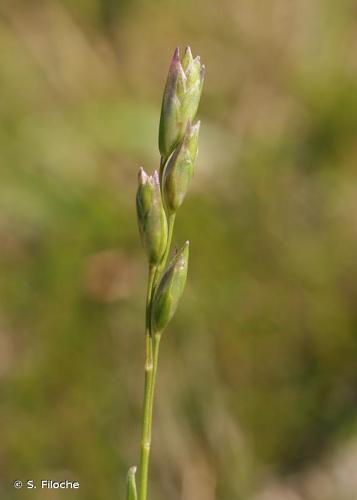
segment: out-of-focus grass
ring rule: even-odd
[[[303,488],[305,469],[320,464],[354,433],[356,426],[357,231],[356,136],[357,125],[356,34],[356,10],[353,2],[316,1],[223,2],[107,2],[95,0],[88,2],[4,2],[0,8],[0,167],[0,362],[1,496],[10,500],[20,496],[11,486],[13,478],[79,479],[82,488],[67,497],[87,500],[122,497],[127,467],[137,461],[143,378],[142,332],[146,270],[136,228],[134,205],[137,169],[142,163],[149,170],[157,166],[157,130],[161,93],[173,46],[189,42],[207,65],[207,80],[201,110],[200,158],[194,185],[178,217],[176,243],[190,238],[192,247],[188,285],[181,307],[164,340],[156,406],[151,488],[153,497],[177,499],[251,498],[264,480],[295,474],[294,484],[304,500],[315,500],[314,494]],[[335,500],[348,498],[331,479]],[[28,492],[28,498],[58,498],[38,491]]]

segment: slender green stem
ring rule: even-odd
[[[145,376],[144,395],[144,405],[142,425],[141,451],[140,466],[140,491],[139,500],[147,500],[148,478],[149,461],[151,444],[152,422],[153,404],[157,369],[158,365],[159,349],[161,334],[155,334],[153,339],[151,332],[150,318],[151,314],[151,306],[153,294],[161,273],[166,265],[167,260],[171,245],[172,238],[175,219],[175,215],[170,215],[168,219],[168,239],[166,249],[160,265],[156,267],[150,266],[148,284],[146,304],[146,335],[145,333],[146,345]]]
[[[153,364],[153,343],[151,334],[150,315],[154,278],[155,278],[157,267],[150,264],[149,271],[146,305],[146,317],[145,340],[146,345],[145,366],[144,404],[142,424],[141,450],[140,465],[140,500],[146,500],[147,496],[147,489],[148,473],[149,459],[151,440],[151,419],[152,405],[150,400],[152,389],[151,389],[154,371]]]
[[[154,395],[157,369],[158,365],[159,349],[161,334],[156,334],[152,336],[150,323],[152,298],[160,276],[166,264],[171,245],[172,238],[175,219],[175,214],[168,217],[168,240],[164,255],[159,266],[149,266],[149,273],[146,304],[146,323],[145,334],[146,348],[145,371],[144,400],[144,405],[142,425],[141,450],[140,467],[140,487],[139,500],[147,500],[149,459],[150,457],[152,426],[152,419]]]
[[[161,336],[161,331],[160,333],[156,333],[154,336],[153,343],[153,372],[151,388],[150,395],[150,429],[152,426],[152,419],[153,411],[154,397],[157,374],[159,355],[159,351]]]
[[[149,459],[151,444],[152,421],[155,387],[159,355],[159,349],[161,334],[158,333],[154,335],[153,342],[153,353],[152,364],[150,368],[150,376],[148,384],[145,383],[145,416],[146,414],[145,432],[143,432],[142,447],[142,453],[140,477],[141,478],[140,489],[140,500],[147,500],[148,480],[148,475]]]

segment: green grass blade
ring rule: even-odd
[[[127,477],[127,500],[137,500],[137,492],[135,478],[136,470],[136,466],[134,466],[129,469]]]

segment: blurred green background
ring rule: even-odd
[[[353,0],[219,0],[165,0],[72,0],[34,1],[1,0],[0,13],[0,497],[5,500],[30,499],[112,500],[125,498],[125,478],[128,467],[138,462],[143,384],[143,333],[146,262],[138,237],[134,201],[140,164],[150,171],[158,166],[157,134],[162,92],[174,47],[190,45],[208,67],[200,114],[202,121],[198,167],[194,182],[177,219],[175,243],[192,240],[188,285],[178,312],[163,339],[155,414],[150,483],[152,500],[356,500],[357,480],[357,5]],[[13,479],[69,479],[81,481],[78,491],[14,490]]]

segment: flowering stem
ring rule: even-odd
[[[149,266],[149,273],[146,304],[146,331],[145,335],[146,343],[145,375],[144,396],[144,405],[142,425],[141,453],[140,466],[140,500],[147,500],[148,478],[149,461],[151,445],[152,421],[154,394],[159,354],[159,347],[161,335],[157,333],[152,338],[150,320],[151,312],[151,305],[154,291],[162,271],[165,268],[171,245],[175,219],[175,214],[169,216],[168,221],[168,237],[166,249],[162,260],[159,266]]]
[[[158,364],[159,354],[159,349],[161,334],[154,334],[153,343],[153,352],[151,352],[152,356],[150,368],[145,370],[145,395],[144,412],[142,436],[142,443],[140,467],[140,500],[147,500],[148,480],[149,457],[151,445],[152,421],[154,394]]]
[[[149,265],[149,272],[146,303],[146,316],[145,339],[146,348],[145,359],[145,374],[144,397],[144,405],[142,423],[141,452],[140,463],[140,500],[146,500],[147,496],[147,486],[150,448],[151,444],[151,431],[152,409],[152,404],[151,400],[152,396],[152,390],[154,370],[153,355],[153,345],[151,333],[150,316],[152,295],[154,280],[157,270],[157,266]]]
[[[152,381],[150,393],[150,409],[149,413],[150,417],[150,430],[152,426],[153,403],[154,401],[154,395],[156,380],[159,356],[159,349],[161,337],[161,331],[160,333],[156,333],[154,336],[153,343],[153,368]]]
[[[178,47],[175,51],[170,67],[163,97],[159,129],[160,170],[149,177],[141,167],[139,173],[136,205],[140,234],[150,265],[146,300],[145,351],[145,376],[141,442],[139,500],[147,500],[148,490],[148,476],[152,428],[152,421],[155,387],[158,364],[161,334],[173,316],[185,286],[188,265],[189,245],[188,240],[166,268],[172,241],[176,211],[182,203],[194,170],[197,154],[197,146],[199,123],[193,124],[201,94],[205,71],[199,57],[193,58],[190,48],[186,47],[184,56],[180,60]],[[127,500],[138,500],[135,479],[135,467],[131,467],[128,474]]]

